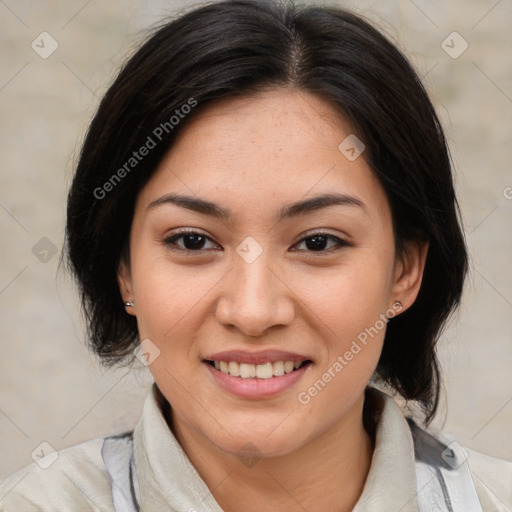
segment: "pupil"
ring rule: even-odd
[[[325,245],[327,237],[323,235],[315,235],[311,237],[309,237],[306,241],[306,245],[308,249],[315,250],[321,250],[325,248]]]
[[[204,244],[204,236],[200,235],[192,234],[184,236],[184,243],[187,249],[201,249],[203,244]],[[187,244],[187,239],[189,242],[192,238],[192,244],[188,243]],[[192,245],[192,247],[189,246]]]

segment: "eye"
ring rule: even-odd
[[[338,250],[345,246],[351,246],[348,242],[328,233],[322,232],[311,233],[309,236],[303,238],[296,246],[303,244],[310,250],[307,252],[317,252],[330,253],[334,251]],[[329,240],[335,242],[334,247],[327,248],[327,251],[325,247]]]
[[[174,250],[191,253],[192,252],[200,253],[205,249],[205,245],[208,241],[213,243],[213,249],[218,247],[209,237],[198,231],[192,230],[186,230],[173,235],[163,240],[163,244]],[[303,238],[296,246],[299,246],[304,243],[308,252],[316,252],[331,253],[351,244],[331,234],[323,232],[317,232]],[[334,246],[326,248],[329,241],[334,242]],[[176,243],[182,238],[182,244]],[[291,249],[295,251],[298,249]]]
[[[202,233],[194,230],[187,230],[176,234],[169,237],[163,240],[164,245],[169,246],[177,246],[178,248],[171,247],[171,249],[181,251],[196,252],[200,252],[204,247],[206,241],[211,241],[211,239]],[[179,239],[183,239],[183,243],[184,247],[176,243]]]

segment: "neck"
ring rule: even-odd
[[[338,512],[351,511],[361,495],[370,467],[373,450],[373,434],[367,413],[363,423],[363,407],[365,399],[364,393],[357,402],[341,420],[321,435],[293,452],[280,456],[263,458],[242,465],[238,456],[224,452],[175,417],[174,411],[169,409],[168,423],[191,462],[212,493],[224,512],[235,512],[241,510],[248,512],[290,512],[302,509],[312,512],[331,510]]]

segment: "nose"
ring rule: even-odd
[[[272,265],[265,250],[255,261],[249,262],[245,260],[237,254],[234,255],[235,262],[232,269],[223,281],[219,298],[216,309],[217,321],[227,327],[234,327],[241,331],[244,335],[252,337],[261,337],[265,332],[273,327],[290,325],[295,315],[294,296],[293,292],[287,285],[278,265]]]

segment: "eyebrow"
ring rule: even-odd
[[[320,195],[290,204],[285,206],[278,211],[275,220],[280,221],[307,214],[332,206],[353,206],[360,207],[366,214],[367,212],[364,202],[356,197],[350,195],[337,193],[329,193]],[[228,221],[232,219],[233,215],[231,211],[212,202],[195,197],[177,194],[167,194],[150,203],[147,208],[148,211],[164,204],[173,204],[201,214],[210,216],[221,220]]]

